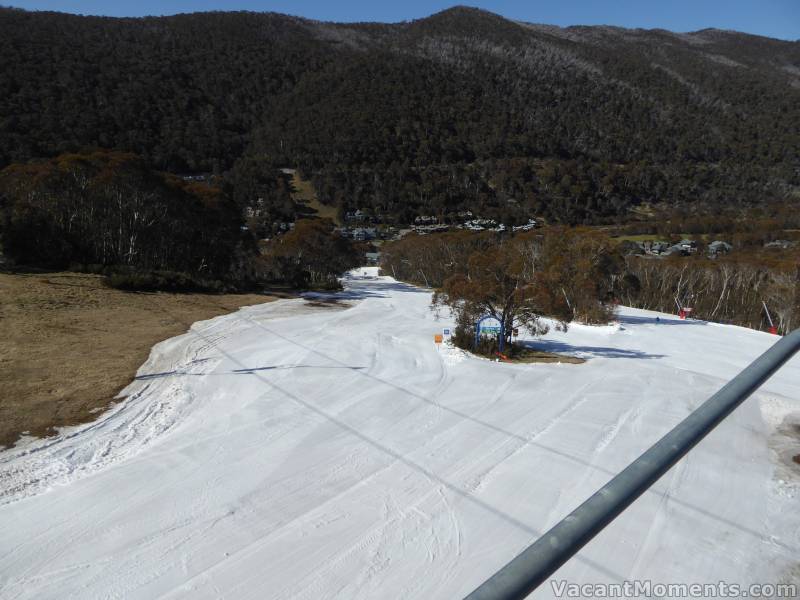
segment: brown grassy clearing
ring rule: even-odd
[[[275,295],[247,294],[191,294],[126,292],[106,287],[102,276],[68,272],[16,274],[0,273],[0,426],[0,448],[13,445],[24,431],[38,437],[54,433],[56,427],[76,424],[94,419],[132,379],[149,354],[151,347],[158,342],[185,332],[192,323],[231,312],[243,306],[263,303],[277,299]]]

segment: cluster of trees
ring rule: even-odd
[[[579,228],[554,227],[541,232],[502,236],[491,233],[475,234],[461,232],[430,236],[411,236],[384,246],[382,268],[400,278],[437,287],[432,304],[453,310],[457,324],[454,339],[456,343],[471,348],[474,324],[483,315],[493,316],[505,325],[504,335],[509,346],[513,329],[522,325],[534,333],[544,331],[540,317],[554,318],[565,326],[572,321],[595,323],[607,322],[611,316],[616,285],[622,285],[623,260],[610,238],[598,232]],[[484,349],[492,352],[497,347],[489,343]]]
[[[0,173],[0,192],[2,200],[2,241],[5,255],[22,264],[62,268],[72,265],[122,266],[138,270],[166,270],[196,273],[211,279],[241,279],[246,277],[246,256],[253,251],[241,229],[241,216],[235,204],[218,188],[204,184],[187,183],[176,177],[154,172],[139,158],[131,154],[115,152],[97,152],[85,155],[67,154],[50,160],[9,166]]]
[[[435,303],[453,308],[460,324],[457,341],[471,345],[472,328],[478,316],[489,314],[510,323],[523,323],[536,331],[537,316],[551,316],[566,323],[574,320],[592,323],[607,322],[617,301],[629,306],[670,313],[676,312],[678,305],[691,307],[698,318],[762,329],[769,325],[762,303],[766,303],[778,330],[785,333],[800,325],[800,256],[796,253],[769,253],[734,255],[711,260],[701,256],[660,259],[634,256],[622,257],[617,244],[605,234],[595,229],[550,227],[543,230],[510,236],[491,233],[458,232],[429,236],[410,236],[384,246],[382,260],[383,271],[400,279],[437,288]]]
[[[481,216],[512,224],[525,221],[529,213],[524,206],[506,204],[487,183],[486,178],[474,164],[470,165],[455,163],[445,165],[437,164],[416,167],[407,161],[391,163],[384,168],[378,169],[374,167],[344,168],[337,166],[323,166],[311,176],[320,201],[337,207],[342,214],[358,209],[379,216],[386,222],[411,223],[417,215],[434,215],[444,223],[456,221],[458,212],[479,208]]]
[[[263,279],[270,281],[282,281],[301,288],[311,287],[326,289],[339,289],[338,276],[348,270],[363,264],[364,249],[355,245],[335,232],[333,223],[323,219],[300,219],[290,232],[273,239],[267,244],[259,260],[259,269]]]
[[[414,166],[408,159],[401,161],[394,160],[380,169],[372,165],[350,168],[337,165],[323,165],[313,173],[312,179],[322,202],[339,207],[342,213],[359,209],[381,215],[388,220],[403,223],[413,222],[414,217],[422,214],[436,216],[443,223],[464,221],[457,214],[469,210],[484,218],[491,218],[508,225],[523,224],[534,214],[549,221],[569,224],[615,222],[645,193],[648,168],[638,163],[627,167],[584,160],[515,158],[478,161],[470,163],[456,162]]]
[[[611,229],[612,235],[627,236],[644,234],[660,236],[665,239],[694,235],[703,235],[721,237],[739,247],[759,245],[778,239],[794,238],[800,229],[800,212],[794,202],[783,202],[747,209],[721,209],[715,214],[705,214],[698,211],[651,209],[652,214],[646,217],[642,215],[637,219]]]
[[[228,182],[194,182],[151,170],[142,159],[129,153],[98,151],[87,154],[66,154],[53,159],[11,165],[0,172],[0,247],[7,258],[22,266],[87,269],[110,273],[113,286],[137,289],[231,289],[251,287],[267,280],[287,282],[296,286],[320,285],[335,286],[337,274],[358,264],[364,252],[334,233],[331,222],[300,220],[292,232],[272,241],[262,253],[252,230],[245,226],[241,200],[228,191]],[[288,195],[279,175],[257,178],[258,191],[274,201]],[[244,166],[237,172],[243,180],[248,174]],[[265,203],[265,211],[275,208],[275,204]],[[259,217],[268,222],[268,214]]]
[[[536,257],[530,246],[516,240],[498,244],[490,249],[470,254],[463,272],[452,275],[446,279],[442,288],[435,293],[432,301],[434,306],[447,306],[455,317],[456,325],[453,337],[454,343],[462,348],[473,349],[476,323],[484,316],[494,317],[501,325],[500,336],[497,341],[500,350],[513,351],[511,341],[513,330],[518,327],[525,327],[534,334],[543,333],[549,329],[539,320],[543,315],[559,318],[563,324],[568,320],[569,310],[564,298],[557,298],[555,302],[539,277],[534,263]],[[479,346],[481,350],[491,352],[498,350],[492,335]]]
[[[752,328],[766,330],[769,322],[762,303],[766,304],[779,333],[787,333],[800,325],[800,264],[797,260],[770,260],[764,257],[743,259],[723,258],[713,261],[702,258],[682,260],[678,259],[654,260],[630,256],[627,260],[626,272],[635,285],[619,291],[622,303],[641,308],[672,313],[676,312],[676,303],[691,308],[697,318],[740,325]]]
[[[295,221],[302,213],[292,197],[292,186],[289,175],[281,171],[278,165],[269,157],[263,156],[245,156],[237,160],[231,169],[225,173],[221,180],[223,187],[245,216],[247,226],[257,239],[270,238],[281,232],[280,226]]]
[[[498,235],[489,232],[475,233],[464,231],[456,231],[437,235],[424,235],[410,234],[401,239],[384,244],[381,249],[381,266],[383,271],[399,280],[435,288],[441,288],[447,278],[456,272],[463,269],[470,255],[489,249],[497,243]]]
[[[457,8],[414,22],[391,25],[319,23],[275,14],[217,13],[141,19],[111,19],[0,9],[0,90],[0,165],[96,146],[135,152],[156,169],[174,172],[235,172],[236,196],[253,203],[259,196],[253,185],[271,188],[273,220],[293,216],[278,181],[264,175],[264,155],[270,165],[297,167],[314,181],[320,198],[345,210],[364,207],[403,223],[420,214],[445,214],[464,209],[511,221],[536,214],[558,224],[614,223],[640,203],[670,203],[716,210],[723,205],[787,200],[800,185],[800,91],[795,73],[800,66],[799,44],[733,33],[701,32],[686,35],[601,28],[547,28],[515,23],[476,9]]]

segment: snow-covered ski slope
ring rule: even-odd
[[[188,333],[157,345],[122,402],[93,424],[68,429],[56,438],[29,442],[0,456],[0,598],[308,598],[452,599],[464,596],[615,474],[772,343],[775,337],[736,327],[697,322],[621,308],[618,326],[574,326],[566,333],[551,332],[541,341],[545,349],[587,357],[586,364],[502,364],[433,345],[433,335],[450,323],[429,311],[430,293],[363,270],[347,277],[338,307],[306,299],[279,301],[196,324]],[[775,582],[800,579],[800,478],[785,454],[800,444],[788,436],[785,422],[800,422],[800,359],[790,363],[557,574],[572,583],[620,582],[635,579],[664,583]],[[546,585],[534,597],[551,597],[554,591]]]

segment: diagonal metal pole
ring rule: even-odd
[[[662,438],[571,513],[475,590],[467,596],[467,600],[508,600],[524,598],[540,585],[651,486],[796,353],[800,350],[800,328],[777,342]]]
[[[762,301],[762,304],[769,322],[771,328],[775,326],[773,322],[765,301]]]

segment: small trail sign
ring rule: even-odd
[[[443,338],[442,334],[435,334],[434,337],[434,341],[437,345],[442,343],[443,342]]]

